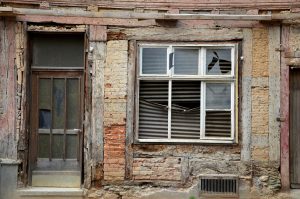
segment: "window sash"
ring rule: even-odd
[[[139,49],[139,77],[168,77],[172,78],[176,77],[181,78],[187,77],[188,78],[198,78],[202,79],[207,78],[226,78],[230,79],[235,77],[235,68],[236,62],[235,64],[236,45],[232,44],[228,44],[230,45],[221,45],[223,46],[215,45],[189,45],[185,46],[169,45],[170,46],[163,45],[159,46],[151,45],[141,45]],[[231,71],[230,75],[218,75],[206,74],[206,51],[210,49],[214,49],[218,50],[225,49],[230,49],[231,51]],[[166,60],[167,58],[166,66],[165,66],[167,70],[166,74],[144,74],[142,73],[143,69],[143,56],[142,58],[143,53],[142,53],[144,48],[167,48],[167,55]],[[198,73],[197,75],[189,74],[175,74],[174,69],[174,59],[175,49],[197,49],[198,51]],[[170,62],[169,56],[173,53],[173,58],[171,63]],[[170,67],[170,63],[172,65],[171,69]]]
[[[236,118],[235,113],[236,90],[235,89],[237,79],[235,77],[235,73],[238,71],[235,69],[236,61],[236,45],[232,44],[226,45],[180,45],[172,45],[168,46],[167,54],[174,53],[174,49],[180,48],[193,49],[199,49],[198,64],[198,75],[178,75],[174,74],[174,66],[169,69],[169,58],[167,56],[167,67],[168,71],[166,75],[150,75],[141,73],[142,69],[142,61],[141,52],[139,58],[139,63],[137,79],[138,79],[137,84],[138,92],[140,87],[138,83],[142,80],[166,80],[169,82],[168,89],[168,139],[140,139],[139,136],[139,93],[137,92],[137,109],[136,107],[137,114],[136,137],[138,142],[145,142],[172,143],[176,142],[181,143],[233,143],[235,140],[235,132],[236,128],[235,119]],[[172,80],[196,80],[201,82],[200,117],[200,139],[185,139],[171,138],[172,136],[171,126],[172,110],[170,107],[172,107]],[[224,109],[224,111],[230,112],[230,119],[231,125],[230,137],[213,137],[205,135],[205,118],[207,109],[205,104],[206,90],[206,83],[229,83],[231,86],[231,94],[230,98],[231,102],[230,109]],[[231,49],[231,75],[206,75],[206,59],[206,49],[211,49],[209,48],[216,49]],[[152,47],[156,48],[159,45],[150,44],[140,46],[140,52],[143,47]],[[162,45],[162,47],[166,47],[166,45]]]

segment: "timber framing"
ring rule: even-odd
[[[178,0],[171,1],[165,0],[148,1],[138,0],[117,0],[113,1],[101,0],[97,1],[93,0],[72,0],[72,7],[80,7],[92,5],[101,8],[125,9],[141,8],[167,10],[171,8],[180,8],[189,10],[202,9],[226,9],[247,8],[254,9],[252,8],[269,9],[291,9],[289,8],[300,6],[300,2],[296,0],[255,0],[252,4],[247,1],[217,0],[190,0],[189,2],[185,2]],[[40,5],[42,1],[34,0],[0,0],[0,3],[7,3],[36,5]],[[66,0],[50,0],[49,3],[54,6],[66,6],[70,5],[70,1]]]
[[[19,15],[38,16],[73,17],[95,18],[114,19],[128,19],[149,20],[153,19],[158,20],[228,20],[251,21],[280,21],[293,23],[293,20],[300,20],[300,13],[281,13],[259,14],[184,14],[162,13],[154,13],[132,12],[125,11],[115,12],[111,11],[99,12],[79,10],[74,11],[72,10],[60,10],[52,9],[48,10],[42,9],[20,8],[4,7],[0,7],[0,16],[15,16]]]

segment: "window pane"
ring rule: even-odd
[[[197,49],[175,49],[174,58],[174,74],[189,75],[197,75],[198,73],[198,60],[199,50]]]
[[[64,127],[64,123],[65,119],[64,115],[65,97],[65,80],[63,79],[54,79],[53,82],[53,128],[56,129],[63,129]]]
[[[48,79],[43,78],[39,79],[39,128],[42,128],[47,129],[51,128],[51,79]]]
[[[166,74],[167,68],[167,48],[143,48],[142,51],[142,74]]]
[[[64,146],[64,135],[62,134],[53,134],[52,137],[52,157],[55,158],[63,158]]]
[[[231,49],[207,49],[206,54],[206,74],[211,75],[230,75],[231,73],[232,68],[231,67]]]
[[[38,157],[41,158],[49,158],[50,146],[50,138],[49,134],[39,134],[38,137]]]
[[[206,115],[205,134],[206,137],[230,137],[231,135],[231,112],[229,111],[206,111]]]
[[[37,34],[39,35],[34,35],[32,40],[33,46],[33,61],[32,66],[56,67],[84,67],[84,40],[82,35],[73,35],[67,34],[63,35],[53,34]]]
[[[139,139],[147,139],[164,138],[168,138],[168,107],[167,109],[168,103],[168,81],[140,81],[139,105]]]
[[[79,80],[77,79],[68,79],[67,82],[67,128],[70,129],[79,128],[79,123],[80,105],[79,84]]]
[[[172,111],[171,116],[172,114],[171,121],[171,138],[184,139],[200,139],[200,85],[200,81],[172,81]]]
[[[76,159],[77,157],[77,147],[78,139],[77,135],[68,135],[66,136],[67,138],[66,142],[67,140],[66,147],[67,145],[66,152],[66,158],[71,159]]]
[[[230,109],[231,107],[231,85],[228,83],[206,83],[206,109]]]

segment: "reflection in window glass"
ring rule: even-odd
[[[143,48],[142,51],[142,74],[166,74],[167,68],[167,48]]]
[[[198,73],[198,60],[199,50],[197,49],[175,49],[174,58],[174,73],[180,75],[178,74],[185,75],[197,75]]]
[[[231,49],[207,49],[206,54],[206,74],[211,75],[230,75],[231,73]]]
[[[231,103],[231,85],[228,83],[207,83],[206,86],[206,109],[230,109]]]
[[[51,111],[46,109],[40,109],[39,112],[39,128],[44,129],[50,129],[51,127]]]
[[[56,129],[63,129],[64,127],[64,122],[65,118],[64,115],[65,97],[65,80],[63,79],[54,79],[53,86],[53,128]]]

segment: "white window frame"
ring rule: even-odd
[[[238,68],[237,64],[238,54],[238,43],[196,43],[198,44],[190,43],[139,43],[137,56],[138,60],[136,88],[136,98],[135,139],[137,142],[154,143],[225,143],[237,143],[238,139],[237,124],[236,119],[238,114],[237,105],[238,100],[237,96],[238,88],[237,90],[238,82]],[[168,139],[139,139],[139,82],[142,80],[165,80],[169,81],[168,100],[168,107],[171,107],[172,101],[172,80],[198,80],[201,82],[200,117],[200,136],[199,140],[193,139],[177,139],[171,138],[171,109],[168,108]],[[227,83],[231,85],[231,105],[230,109],[225,109],[231,111],[231,136],[227,138],[213,137],[206,137],[205,134],[206,95],[206,83]],[[169,54],[174,52],[175,48],[199,49],[198,75],[178,75],[174,74],[174,65],[169,71]],[[142,52],[143,48],[167,48],[167,72],[165,75],[155,74],[142,74]],[[206,75],[206,49],[231,49],[231,75]],[[173,57],[173,64],[174,62],[174,55]]]

